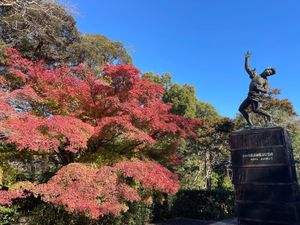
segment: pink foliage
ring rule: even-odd
[[[33,102],[31,101],[37,102],[41,102],[42,100],[42,98],[37,94],[33,88],[28,85],[25,85],[24,87],[15,90],[10,93],[10,97],[13,99],[16,99],[26,101]]]
[[[90,89],[89,85],[85,80],[78,77],[74,76],[72,70],[65,66],[57,68],[52,69],[48,69],[46,65],[41,62],[36,63],[35,67],[32,67],[29,73],[31,78],[27,81],[35,90],[38,94],[46,100],[55,103],[59,113],[68,115],[72,115],[81,107],[82,107],[81,103],[87,103],[92,101],[90,98]]]
[[[0,190],[0,205],[3,205],[12,206],[13,202],[11,202],[15,199],[20,198],[24,198],[25,196],[25,195],[18,193],[9,192],[9,191]]]
[[[55,176],[51,178],[49,182],[45,184],[38,185],[33,191],[41,196],[44,201],[55,204],[63,204],[69,212],[80,212],[85,213],[92,218],[96,218],[105,215],[111,214],[115,216],[119,215],[123,211],[128,210],[124,201],[134,201],[141,200],[136,190],[124,184],[120,183],[114,168],[105,166],[98,169],[86,164],[72,163],[62,168]]]
[[[12,118],[4,121],[0,130],[4,130],[4,134],[8,137],[4,142],[17,144],[17,149],[20,150],[29,149],[34,151],[43,150],[47,152],[54,151],[58,151],[59,143],[69,143],[65,150],[73,152],[76,152],[80,149],[86,149],[88,140],[93,133],[93,127],[90,125],[85,123],[78,119],[72,117],[54,116],[50,118],[43,118],[28,114],[28,115]]]
[[[7,143],[14,143],[17,145],[17,149],[20,150],[29,149],[34,151],[38,151],[39,149],[43,149],[46,151],[48,151],[59,144],[59,141],[51,138],[47,136],[42,134],[37,128],[41,127],[44,121],[43,119],[32,115],[25,115],[27,116],[11,118],[3,122],[1,130],[7,138],[5,141]]]
[[[54,204],[61,204],[65,206],[66,210],[73,212],[80,212],[85,213],[92,218],[96,218],[110,214],[117,216],[123,211],[127,210],[126,202],[131,201],[139,201],[141,198],[136,189],[127,185],[119,178],[118,173],[120,172],[126,177],[131,177],[135,180],[141,183],[142,187],[150,191],[161,191],[174,194],[178,191],[179,187],[177,176],[170,171],[158,164],[153,162],[145,162],[137,160],[130,161],[119,163],[111,167],[105,165],[99,169],[90,164],[73,163],[66,166],[59,170],[56,175],[49,180],[47,184],[41,184],[32,189],[33,193],[40,195],[44,201]]]
[[[51,118],[46,120],[43,126],[49,128],[48,133],[51,137],[55,137],[59,140],[64,143],[68,143],[68,146],[64,149],[71,152],[77,152],[79,148],[80,149],[86,149],[87,147],[87,142],[89,138],[90,138],[94,131],[94,127],[76,118],[56,115]]]
[[[195,128],[200,126],[201,123],[197,120],[189,119],[183,117],[170,115],[169,111],[171,106],[168,104],[164,104],[161,97],[164,91],[162,86],[154,83],[146,79],[141,79],[139,75],[140,71],[131,65],[116,65],[118,66],[105,65],[103,75],[112,79],[112,85],[113,89],[106,91],[110,98],[104,98],[101,105],[111,105],[108,101],[113,101],[113,108],[110,112],[115,112],[113,115],[109,113],[109,117],[102,116],[98,120],[97,134],[101,140],[101,134],[108,128],[110,124],[119,124],[123,129],[124,135],[130,139],[142,142],[146,142],[151,144],[156,143],[155,134],[169,134],[178,135],[181,137],[196,136]]]
[[[145,189],[162,191],[167,193],[174,194],[179,190],[178,176],[159,164],[154,162],[144,162],[140,160],[132,160],[130,161],[123,162],[115,164],[115,167],[123,173],[125,177],[131,177],[135,180],[140,182]]]
[[[26,59],[22,57],[21,53],[20,53],[16,50],[12,48],[6,48],[4,51],[5,55],[7,56],[6,59],[6,64],[12,68],[21,68],[25,70],[28,70],[33,64],[31,61]]]
[[[124,133],[124,137],[128,138],[130,140],[143,141],[150,143],[155,143],[155,140],[147,133],[140,129],[139,129],[133,125],[130,121],[130,117],[127,115],[123,116],[115,117],[110,117],[102,118],[99,122],[97,128],[96,126],[96,131],[95,135],[99,137],[101,137],[108,126],[113,127],[115,133]]]
[[[74,68],[65,65],[51,69],[44,62],[32,62],[23,58],[15,49],[6,49],[7,58],[6,63],[9,72],[15,75],[7,79],[11,75],[1,77],[0,104],[0,134],[5,136],[4,143],[15,143],[18,150],[41,151],[60,154],[63,150],[74,153],[87,149],[87,144],[90,138],[94,138],[95,144],[104,143],[106,139],[111,142],[121,139],[132,142],[134,147],[129,147],[128,151],[133,151],[137,154],[137,146],[143,150],[160,141],[168,141],[174,150],[182,137],[196,137],[197,128],[202,124],[198,121],[170,114],[170,104],[166,104],[162,101],[163,87],[140,77],[140,71],[132,65],[105,65],[101,76],[96,75],[89,71],[84,65]],[[131,178],[150,192],[159,191],[174,194],[179,190],[178,179],[176,175],[156,162],[144,162],[140,160],[132,160],[118,163],[113,166],[104,166],[99,169],[90,164],[71,163],[63,167],[46,183],[29,188],[35,195],[40,195],[45,202],[62,205],[70,212],[78,212],[85,213],[92,218],[96,218],[110,214],[115,216],[127,210],[127,201],[138,201],[143,198],[134,187],[127,185],[124,178]],[[0,191],[0,204],[11,205],[11,200],[18,196],[8,192]],[[172,161],[178,161],[173,151]],[[21,110],[15,110],[18,105],[22,105]]]
[[[139,143],[155,144],[159,138],[167,134],[176,135],[180,137],[195,136],[195,128],[201,124],[197,121],[169,114],[170,104],[164,104],[161,97],[164,91],[161,85],[153,83],[146,79],[141,79],[139,70],[131,65],[103,65],[103,79],[97,77],[82,65],[77,68],[71,68],[67,66],[63,66],[56,68],[49,68],[44,62],[32,62],[22,58],[18,52],[12,49],[7,49],[6,54],[8,55],[7,64],[16,74],[24,72],[25,85],[18,89],[8,92],[10,102],[27,103],[34,107],[34,111],[30,106],[22,110],[29,114],[5,121],[4,127],[11,130],[7,132],[9,141],[17,143],[19,149],[30,149],[34,150],[43,149],[48,152],[52,149],[56,151],[60,143],[70,142],[66,150],[76,152],[78,148],[86,148],[87,140],[95,128],[94,138],[99,140],[106,139],[107,132],[117,132],[116,138],[121,137]],[[41,117],[49,114],[54,116],[50,119]],[[10,108],[6,104],[6,109]],[[28,133],[24,127],[28,128]]]
[[[131,65],[127,64],[118,65],[114,66],[107,64],[103,66],[104,70],[103,75],[104,73],[104,77],[107,77],[111,79],[114,87],[115,91],[119,93],[123,93],[124,91],[128,91],[128,90],[139,78],[140,71],[138,69]]]

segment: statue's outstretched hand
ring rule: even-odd
[[[253,54],[249,51],[247,51],[245,55],[246,58],[248,58]]]

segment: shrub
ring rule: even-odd
[[[29,225],[125,225],[142,225],[151,221],[152,211],[150,206],[148,206],[141,202],[135,202],[130,204],[129,210],[117,217],[110,216],[104,216],[97,220],[92,220],[82,214],[73,214],[69,213],[62,208],[55,207],[49,204],[41,204],[35,208],[31,214],[30,219]]]
[[[12,223],[10,222],[14,222],[18,220],[19,214],[18,214],[16,206],[11,207],[1,206],[0,207],[0,225],[7,225]]]
[[[156,203],[154,209],[154,220],[163,220],[167,218],[174,217],[183,217],[196,219],[211,220],[218,220],[234,216],[234,195],[232,191],[220,190],[207,191],[205,190],[180,190],[175,197],[169,196],[163,204]]]

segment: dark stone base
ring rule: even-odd
[[[231,152],[233,172],[233,182],[235,189],[236,204],[238,220],[239,224],[244,225],[300,225],[300,198],[295,167],[294,163],[291,143],[287,131],[281,127],[274,127],[272,128],[264,128],[238,131],[233,133],[230,141],[232,152]]]

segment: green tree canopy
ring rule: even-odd
[[[7,4],[0,5],[0,21],[1,39],[7,44],[23,53],[24,56],[33,60],[42,59],[50,63],[62,61],[65,57],[67,47],[81,36],[77,29],[75,20],[71,14],[67,12],[64,6],[55,1],[45,0],[25,0],[21,1],[15,0],[11,1],[7,1]]]
[[[231,187],[227,169],[226,166],[229,160],[230,150],[228,142],[229,135],[233,128],[233,124],[231,120],[220,115],[219,115],[214,106],[208,103],[198,100],[195,94],[195,88],[188,84],[181,85],[173,82],[170,74],[166,73],[161,76],[152,72],[144,73],[142,78],[146,78],[152,81],[163,85],[165,92],[162,99],[167,103],[172,103],[171,112],[178,115],[181,115],[192,118],[198,118],[205,123],[198,131],[199,139],[196,141],[190,141],[188,140],[179,148],[177,150],[183,162],[177,167],[177,171],[181,176],[182,189],[201,189],[206,188],[208,189],[220,187],[227,188]]]
[[[128,54],[124,46],[121,42],[113,41],[102,35],[98,34],[87,34],[80,38],[79,42],[75,42],[68,48],[70,58],[69,60],[75,64],[85,63],[86,64],[93,68],[105,63],[112,64],[126,64],[131,63],[132,59]]]
[[[98,67],[102,64],[106,63],[108,64],[131,63],[131,58],[124,46],[121,42],[114,41],[100,34],[90,34],[82,35],[77,29],[75,20],[67,6],[62,4],[55,0],[10,0],[0,4],[0,49],[4,42],[8,46],[17,49],[24,56],[32,60],[43,60],[49,64],[59,64],[64,63],[72,65],[77,65],[81,63],[85,63],[93,69]]]
[[[146,78],[153,82],[159,83],[164,86],[165,92],[163,96],[164,103],[171,103],[172,105],[170,112],[174,114],[179,115],[185,116],[191,118],[196,118],[197,106],[198,102],[199,102],[195,94],[195,88],[188,84],[181,85],[176,83],[172,83],[172,78],[170,73],[166,73],[161,76],[152,72],[144,73],[142,78]]]

